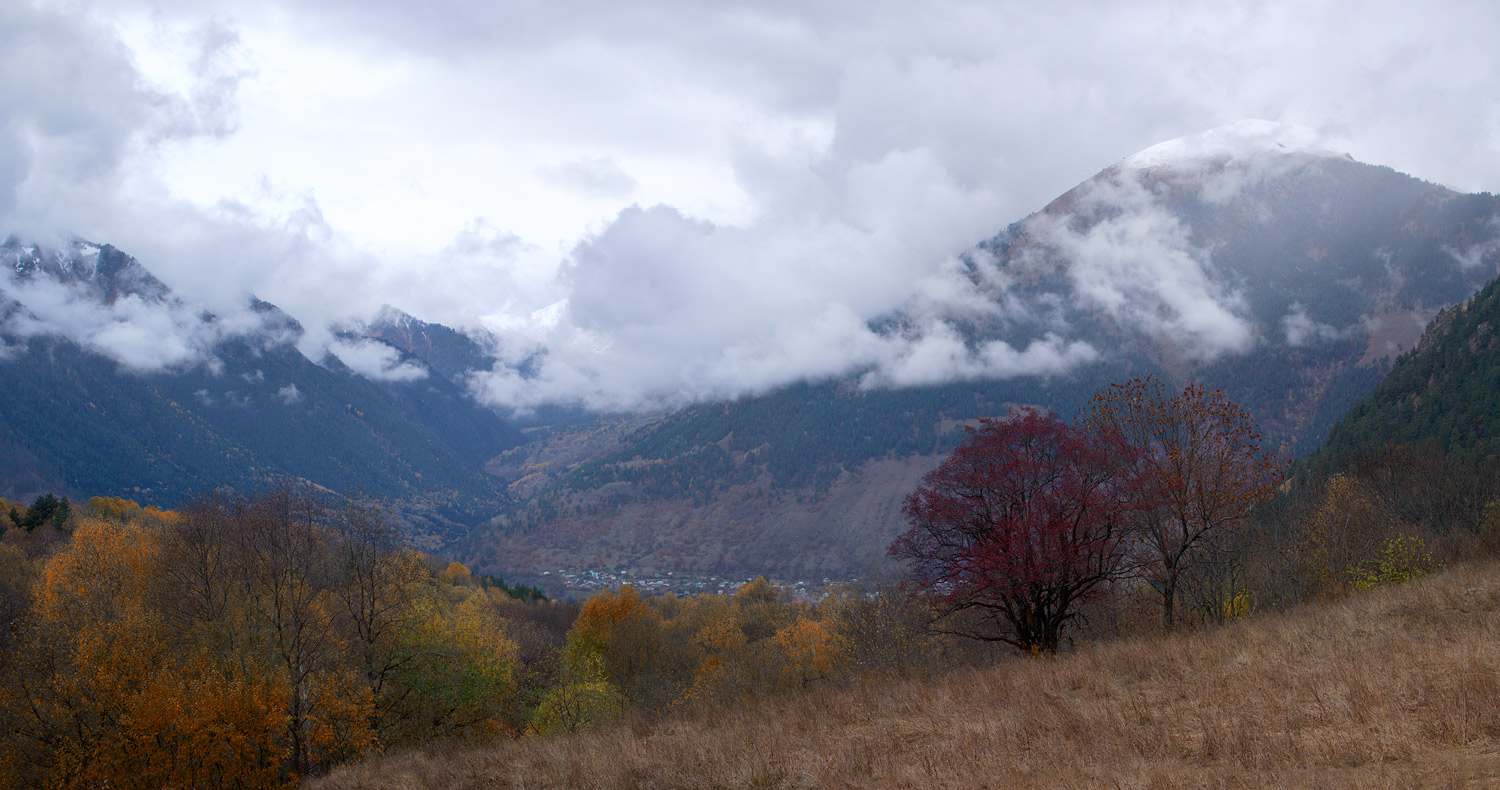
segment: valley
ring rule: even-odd
[[[260,0],[0,1],[0,790],[630,789],[1500,787],[1500,93],[1500,4],[1230,3],[781,3]]]
[[[218,317],[184,302],[119,249],[82,242],[54,251],[11,238],[0,251],[15,263],[3,294],[6,342],[0,493],[23,500],[45,491],[128,496],[172,507],[221,485],[252,490],[280,479],[300,479],[337,494],[372,496],[390,503],[420,545],[452,554],[481,571],[540,585],[544,571],[766,575],[791,581],[880,576],[890,570],[883,550],[902,526],[901,500],[978,418],[1028,404],[1071,417],[1103,385],[1149,374],[1221,388],[1255,417],[1271,447],[1290,460],[1313,450],[1348,407],[1371,390],[1434,314],[1469,296],[1500,270],[1500,201],[1488,194],[1464,194],[1323,151],[1248,147],[1229,128],[1148,150],[1105,170],[960,256],[950,286],[964,297],[922,298],[868,324],[875,337],[932,346],[940,382],[913,368],[853,367],[840,377],[796,383],[724,400],[610,413],[565,404],[520,408],[478,399],[486,376],[539,376],[546,352],[516,363],[495,357],[505,338],[483,329],[456,330],[387,308],[375,317],[341,323],[322,354],[302,349],[307,333],[294,318],[251,296],[238,314]],[[135,311],[172,317],[176,358],[137,358],[112,339]],[[65,322],[57,298],[92,330]]]
[[[488,385],[545,376],[547,349],[517,358],[494,331],[432,324],[390,307],[317,333],[255,296],[219,314],[184,300],[113,246],[77,241],[58,251],[8,238],[0,253],[15,264],[0,287],[0,494],[0,757],[0,786],[66,785],[71,774],[121,787],[203,782],[220,774],[248,786],[774,787],[957,784],[1202,786],[1396,786],[1438,778],[1479,785],[1495,779],[1490,633],[1500,540],[1496,332],[1500,319],[1500,203],[1320,152],[1211,149],[1187,158],[1154,148],[1111,167],[958,258],[946,298],[919,298],[863,327],[897,357],[729,398],[603,411],[580,403],[496,404]],[[146,319],[161,327],[146,343],[126,330]],[[1191,524],[1199,533],[1159,532],[1161,523]],[[209,706],[204,685],[229,691]]]

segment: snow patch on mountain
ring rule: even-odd
[[[285,316],[258,309],[248,301],[243,310],[219,317],[181,299],[131,257],[109,246],[75,239],[55,249],[10,238],[0,244],[0,260],[14,263],[0,279],[0,304],[10,303],[0,316],[0,342],[11,356],[32,337],[65,337],[138,373],[178,370],[201,363],[213,370],[215,347],[230,337],[253,336],[272,346],[286,341]]]
[[[1166,141],[1147,148],[1123,160],[1118,167],[1127,170],[1197,170],[1206,165],[1220,165],[1230,163],[1245,163],[1268,154],[1298,154],[1309,157],[1344,158],[1348,156],[1341,148],[1342,142],[1304,127],[1250,118],[1230,125]]]

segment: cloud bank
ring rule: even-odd
[[[361,339],[351,340],[337,339],[330,342],[327,347],[328,352],[356,373],[374,381],[403,382],[420,380],[427,377],[429,371],[421,364],[411,361],[402,361],[398,351],[390,346],[374,340]]]
[[[107,302],[100,301],[100,295],[73,283],[61,282],[45,275],[22,278],[0,274],[0,306],[8,307],[0,318],[0,331],[22,344],[35,337],[64,337],[137,373],[176,370],[214,361],[214,347],[233,336],[253,336],[271,343],[286,339],[269,330],[244,306],[234,314],[220,319],[175,298],[160,299],[129,292]]]
[[[1404,4],[1252,2],[1222,8],[1163,3],[1070,6],[950,1],[922,5],[820,1],[790,5],[679,2],[549,4],[319,0],[283,2],[125,0],[92,8],[43,0],[18,0],[0,11],[0,233],[78,235],[127,249],[185,298],[227,314],[250,292],[281,306],[308,326],[314,356],[334,343],[327,325],[392,303],[423,319],[498,331],[505,360],[528,368],[475,380],[476,392],[505,405],[564,399],[611,407],[751,393],[801,378],[856,374],[871,387],[1010,375],[1062,374],[1098,354],[1057,325],[1014,343],[961,344],[944,320],[959,314],[1043,326],[1058,314],[1011,297],[1004,275],[964,261],[963,252],[1111,163],[1163,140],[1253,117],[1300,126],[1315,140],[1342,139],[1353,156],[1468,190],[1500,188],[1500,54],[1490,40],[1500,9],[1477,1],[1436,13]],[[1168,217],[1142,210],[1079,229],[1055,226],[1051,243],[1082,256],[1081,294],[1117,321],[1189,339],[1192,353],[1207,357],[1242,349],[1251,336],[1242,303]],[[86,323],[88,342],[148,367],[180,364],[197,346],[178,319],[121,304],[113,317]],[[377,377],[417,375],[373,349],[334,348]],[[895,313],[907,317],[898,331],[871,331],[870,323]],[[147,350],[139,338],[162,332],[183,342]],[[1293,320],[1285,334],[1314,332]]]

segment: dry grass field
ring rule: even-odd
[[[649,722],[639,719],[580,736],[516,740],[479,748],[422,751],[372,759],[308,784],[316,790],[356,788],[466,790],[484,788],[951,788],[1016,787],[1185,788],[1224,787],[1500,787],[1500,564],[1488,562],[1460,566],[1426,579],[1345,599],[1249,619],[1224,628],[1092,646],[1058,658],[1008,660],[991,667],[914,680],[879,680],[823,687],[727,709]]]

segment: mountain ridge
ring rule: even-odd
[[[474,402],[474,375],[496,367],[493,336],[426,322],[388,306],[367,320],[333,326],[327,357],[313,361],[296,348],[306,333],[294,317],[252,297],[244,315],[215,316],[178,299],[137,262],[110,246],[80,242],[55,253],[10,238],[0,249],[17,262],[0,286],[0,482],[11,496],[56,484],[63,492],[136,496],[169,505],[216,485],[258,485],[290,474],[333,490],[384,496],[433,545],[447,545],[476,569],[534,582],[562,565],[773,574],[803,578],[852,575],[874,569],[900,524],[900,500],[977,418],[1032,404],[1070,416],[1101,386],[1145,374],[1218,387],[1253,413],[1272,448],[1291,457],[1313,448],[1349,405],[1369,393],[1434,312],[1468,297],[1500,268],[1500,200],[1486,193],[1466,194],[1325,151],[1275,145],[1281,129],[1251,125],[1234,134],[1159,146],[1115,164],[970,249],[959,261],[964,299],[921,298],[868,324],[879,337],[919,337],[938,328],[954,341],[938,358],[950,381],[906,386],[868,370],[660,413],[595,414],[547,406],[516,423]]]
[[[304,332],[299,321],[269,303],[249,297],[244,315],[223,318],[183,302],[136,260],[107,245],[76,241],[60,252],[10,239],[0,251],[18,261],[14,273],[0,277],[0,434],[0,493],[18,499],[46,490],[78,496],[124,496],[170,507],[223,486],[252,490],[290,477],[342,494],[384,498],[428,546],[437,546],[503,507],[507,496],[480,468],[488,458],[522,441],[519,431],[468,397],[463,385],[441,377],[385,381],[362,376],[334,355],[312,361],[296,347]],[[157,346],[180,351],[169,357],[141,356]],[[391,356],[400,350],[381,345]]]
[[[1256,416],[1272,449],[1293,457],[1315,448],[1344,409],[1375,387],[1395,356],[1415,342],[1432,311],[1465,298],[1500,270],[1499,200],[1486,193],[1468,195],[1340,155],[1265,150],[1231,157],[1198,157],[1191,168],[1112,166],[972,249],[963,259],[965,276],[982,299],[939,315],[961,336],[968,353],[1087,342],[1097,358],[1056,373],[888,389],[856,378],[792,385],[766,395],[684,408],[603,449],[558,466],[569,438],[518,448],[503,466],[528,473],[508,481],[524,504],[473,533],[458,549],[475,566],[529,579],[570,557],[582,567],[647,567],[790,576],[861,574],[879,565],[884,547],[900,528],[899,503],[918,478],[957,440],[964,422],[1020,404],[1040,405],[1070,417],[1099,386],[1151,373],[1177,385],[1196,380],[1222,389]],[[874,324],[883,332],[909,332],[923,320],[915,313],[895,313]]]

